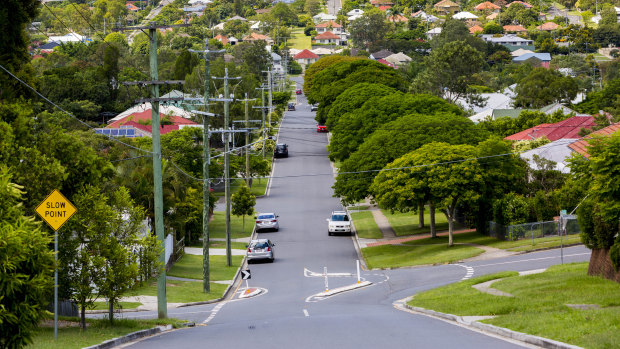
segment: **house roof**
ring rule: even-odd
[[[602,129],[595,131],[583,138],[573,143],[569,146],[572,150],[578,153],[589,159],[590,155],[587,151],[589,144],[589,140],[593,138],[593,136],[607,136],[615,133],[620,132],[620,122],[615,124],[611,125]]]
[[[470,34],[474,34],[476,33],[483,32],[484,29],[479,25],[475,25],[469,28],[469,30]]]
[[[139,121],[150,121],[152,116],[150,109],[139,112],[133,113],[121,119],[117,120],[111,119],[111,124],[110,122],[105,128],[118,128],[121,126],[133,121],[134,122],[139,123]],[[178,125],[195,125],[196,123],[190,120],[180,116],[173,115],[169,116],[165,113],[160,111],[160,119],[168,118],[172,123],[178,127]]]
[[[247,21],[247,19],[243,17],[237,15],[233,17],[232,17],[227,20],[228,21],[234,20]]]
[[[60,46],[61,45],[57,42],[51,42],[47,43],[38,47],[38,49],[43,50],[52,50],[56,47]]]
[[[402,52],[399,52],[386,57],[385,58],[385,59],[392,63],[399,62],[409,62],[413,59]]]
[[[132,3],[126,3],[125,5],[128,10],[131,11],[139,11],[139,8]]]
[[[457,7],[461,8],[460,7],[458,4],[452,1],[448,0],[442,0],[434,5],[435,8],[442,8]]]
[[[576,139],[580,138],[579,131],[583,128],[591,129],[596,124],[593,116],[574,116],[559,122],[551,124],[542,124],[517,133],[504,138],[507,140],[526,140],[539,138],[544,136],[550,140],[555,141],[559,139]]]
[[[525,39],[517,36],[513,34],[505,35],[504,35],[500,37],[496,37],[492,34],[485,34],[481,37],[486,41],[488,41],[496,43],[521,43],[519,44],[526,43],[533,43],[533,40]]]
[[[140,104],[136,105],[128,109],[117,115],[113,118],[109,120],[109,123],[124,119],[126,117],[133,114],[137,114],[146,111],[150,112],[151,108],[151,103],[147,102],[148,103]],[[160,104],[159,109],[161,113],[168,115],[177,115],[187,119],[191,118],[192,114],[178,107],[172,105]]]
[[[575,139],[560,139],[530,150],[520,153],[520,157],[528,162],[530,168],[537,170],[539,169],[533,159],[534,155],[556,162],[555,169],[563,173],[569,173],[570,169],[565,161],[573,153],[569,145],[575,141]]]
[[[377,52],[371,54],[372,58],[373,58],[376,60],[388,57],[389,56],[394,54],[393,52],[384,49]]]
[[[400,14],[395,14],[397,15],[390,16],[388,17],[388,21],[393,22],[408,22],[409,20],[408,18]]]
[[[319,13],[313,17],[313,19],[324,20],[336,20],[336,16],[325,13]]]
[[[130,126],[135,128],[146,132],[152,135],[152,125],[144,125],[133,121],[129,121],[122,125],[125,126]],[[161,135],[166,134],[173,131],[179,130],[179,125],[162,125],[160,128],[160,133]],[[109,126],[105,128],[110,128]]]
[[[378,9],[382,11],[387,11],[387,10],[392,8],[392,5],[380,5],[382,6],[378,6]]]
[[[378,62],[392,68],[396,68],[396,66],[392,63],[384,59],[378,59],[377,62]]]
[[[336,28],[342,28],[342,25],[339,24],[332,20],[328,20],[330,21],[321,22],[321,23],[316,25],[315,28],[329,28],[327,27]]]
[[[223,35],[219,34],[213,38],[221,42],[225,45],[228,44],[229,41],[227,37]]]
[[[524,6],[526,8],[532,8],[532,5],[529,4],[525,2],[519,1],[514,1],[510,3],[505,6],[508,7],[512,5],[513,4],[520,4]]]
[[[512,52],[511,51],[511,55],[514,57],[517,57],[527,53],[534,53],[533,51],[525,49],[520,48]]]
[[[364,13],[364,11],[360,9],[354,9],[352,10],[348,12],[347,11],[347,16],[349,16],[360,15]]]
[[[517,57],[514,57],[512,61],[519,62],[525,61],[531,58],[535,58],[538,59],[543,62],[549,62],[551,59],[550,53],[537,53],[533,52],[535,53],[526,53]]]
[[[307,49],[304,49],[304,50],[300,52],[293,57],[294,60],[303,59],[317,59],[320,57]]]
[[[495,10],[500,9],[500,7],[488,1],[484,1],[486,2],[481,3],[474,8],[476,11],[491,10]]]
[[[372,0],[369,2],[373,5],[394,5],[394,2],[390,0]]]
[[[545,31],[550,31],[558,29],[560,26],[557,24],[553,22],[547,22],[535,28]]]
[[[493,20],[498,17],[499,13],[495,12],[491,14],[486,17],[486,19]]]
[[[463,11],[463,12],[456,13],[453,17],[455,19],[476,19],[479,17],[467,11]]]
[[[525,32],[528,30],[520,25],[504,25],[503,28],[505,32]]]
[[[520,112],[524,111],[528,109],[494,109],[491,115],[493,120],[494,119],[505,117],[516,118],[522,113]]]
[[[253,32],[242,39],[244,40],[242,41],[248,41],[263,40],[267,41],[271,39],[268,36],[256,33],[257,32]]]
[[[340,37],[339,36],[335,34],[330,31],[326,31],[314,37],[315,40],[323,40],[338,39],[339,41]]]

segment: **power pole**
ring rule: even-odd
[[[162,250],[159,260],[165,266],[165,236],[163,220],[163,199],[162,176],[161,153],[160,128],[159,101],[179,100],[183,98],[159,98],[159,85],[171,83],[185,83],[182,81],[158,81],[157,39],[157,28],[189,26],[187,24],[177,25],[159,25],[153,22],[147,26],[143,27],[123,28],[118,28],[115,30],[121,30],[148,29],[150,41],[150,65],[151,81],[143,82],[138,82],[145,85],[151,85],[152,98],[143,101],[149,101],[152,105],[152,135],[153,157],[154,200],[155,231]],[[166,273],[164,268],[158,277],[157,284],[158,310],[158,318],[167,318],[166,283]]]
[[[205,85],[204,98],[205,112],[194,112],[203,115],[203,292],[210,293],[209,247],[209,233],[208,229],[209,217],[209,204],[210,190],[209,167],[210,163],[209,132],[209,121],[208,117],[215,115],[209,112],[209,103],[210,73],[210,66],[209,53],[220,53],[226,50],[209,50],[208,45],[208,39],[205,39],[205,51],[188,50],[191,52],[204,54],[205,68]]]
[[[268,82],[269,92],[268,96],[269,106],[269,112],[268,116],[269,122],[269,129],[271,126],[271,122],[272,102],[272,91],[273,87],[272,84],[272,80],[271,71],[269,67],[268,69]]]
[[[269,107],[265,106],[265,96],[264,91],[267,89],[264,84],[263,86],[255,89],[257,89],[261,90],[261,107],[255,106],[252,107],[256,109],[261,109],[262,119],[261,127],[262,131],[263,144],[262,151],[262,157],[265,158],[265,142],[266,138],[265,117],[265,110]]]
[[[226,226],[226,244],[227,266],[232,266],[231,248],[230,225],[230,213],[231,209],[230,202],[229,154],[230,129],[229,114],[229,103],[234,100],[229,95],[229,91],[228,80],[241,79],[240,77],[228,77],[228,69],[225,67],[225,76],[222,78],[213,77],[216,79],[224,79],[224,98],[211,100],[224,101],[224,128],[225,132],[224,153],[225,167],[224,171],[225,187],[225,196],[226,216],[225,220]]]

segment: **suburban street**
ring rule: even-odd
[[[275,262],[248,265],[252,275],[248,285],[263,289],[263,293],[253,298],[238,299],[245,283],[228,300],[215,304],[169,309],[168,316],[194,321],[197,326],[172,331],[136,342],[130,348],[160,348],[197,346],[239,348],[258,345],[279,348],[318,348],[329,347],[352,348],[387,347],[394,348],[516,348],[528,346],[483,334],[433,318],[396,309],[394,303],[418,292],[458,281],[462,279],[505,270],[525,271],[539,269],[560,263],[560,250],[552,250],[476,262],[404,269],[362,271],[362,279],[372,281],[372,285],[324,298],[312,297],[326,289],[323,277],[305,277],[304,269],[321,274],[326,267],[329,273],[355,273],[358,256],[352,236],[328,236],[326,219],[332,211],[342,208],[337,198],[332,197],[333,174],[326,150],[327,135],[316,131],[316,122],[304,95],[297,97],[297,110],[285,114],[277,142],[289,144],[289,157],[275,160],[272,183],[266,196],[257,200],[256,212],[274,212],[280,216],[280,231],[259,233],[259,237],[271,239],[275,244]],[[589,250],[581,246],[564,249],[564,263],[589,260]],[[356,283],[355,277],[333,277],[329,279],[329,289]],[[156,317],[154,312],[126,313],[124,317]]]

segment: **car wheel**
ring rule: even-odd
[[[278,232],[279,230],[279,228],[277,228],[276,227],[275,232]]]
[[[328,231],[328,236],[332,236],[333,235],[332,232]]]
[[[271,258],[270,261],[270,263],[273,263],[274,262],[274,258]]]

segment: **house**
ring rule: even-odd
[[[525,39],[517,36],[513,34],[504,35],[496,38],[493,34],[484,34],[480,37],[485,41],[490,42],[497,44],[516,46],[520,46],[533,45],[533,40]]]
[[[315,54],[320,58],[324,56],[333,54],[335,53],[334,50],[323,47],[319,47],[311,50],[310,51]]]
[[[426,32],[426,33],[428,40],[432,40],[432,39],[440,34],[441,34],[442,28],[440,27],[436,27]]]
[[[426,14],[425,12],[421,10],[411,14],[411,17],[414,18],[419,18],[424,21],[430,22],[431,23],[436,22],[439,18],[435,16]]]
[[[395,14],[397,15],[388,16],[388,21],[395,23],[403,22],[405,23],[409,21],[410,20],[406,17],[400,14]]]
[[[371,0],[370,3],[373,6],[377,8],[385,7],[390,8],[394,5],[394,2],[391,0]]]
[[[243,38],[242,41],[247,42],[252,42],[261,40],[266,42],[267,44],[271,45],[273,42],[273,40],[267,36],[255,32],[251,32],[251,33]]]
[[[361,16],[364,12],[363,10],[359,9],[354,9],[346,13],[347,16]]]
[[[471,22],[477,20],[478,18],[478,16],[466,11],[464,11],[462,12],[457,13],[451,18],[456,19],[463,20],[467,22]]]
[[[588,140],[596,136],[607,136],[615,133],[620,132],[620,123],[617,123],[591,133],[585,137],[572,143],[569,147],[575,152],[580,154],[587,158],[591,157],[587,151],[587,147],[589,146]]]
[[[71,42],[81,42],[90,41],[90,39],[86,38],[86,37],[73,32],[71,32],[67,34],[62,36],[49,36],[49,41],[52,42],[62,43]]]
[[[550,31],[557,30],[560,26],[557,24],[553,22],[546,22],[541,25],[536,27],[538,30],[545,31]]]
[[[534,155],[555,162],[556,164],[554,169],[563,173],[570,173],[570,168],[568,165],[567,159],[573,154],[573,150],[569,146],[578,140],[575,139],[567,138],[565,139],[559,139],[533,149],[523,152],[519,154],[522,159],[528,162],[529,167],[535,170],[539,169],[536,163],[533,161]]]
[[[497,12],[495,12],[491,14],[487,16],[486,15],[486,19],[491,20],[495,20],[499,15],[499,13]]]
[[[131,2],[127,2],[125,5],[128,11],[136,12],[140,10],[139,8],[132,3]]]
[[[523,27],[520,25],[504,25],[503,28],[505,33],[520,33],[527,32],[527,29]]]
[[[339,35],[343,33],[343,29],[342,25],[339,24],[334,21],[330,20],[329,21],[323,22],[316,25],[315,24],[315,29],[319,35],[320,34],[329,31],[333,33],[334,34]]]
[[[479,25],[475,25],[469,28],[470,35],[471,34],[475,34],[482,33],[484,29]]]
[[[529,60],[535,60],[540,61],[540,66],[547,68],[549,68],[549,64],[551,60],[551,57],[549,53],[527,53],[513,58],[513,62],[518,63],[522,63]]]
[[[337,19],[336,16],[327,14],[325,13],[320,13],[312,17],[315,23],[319,23],[331,20],[334,21]]]
[[[143,137],[152,137],[152,125],[146,125],[133,121],[129,121],[118,127],[95,128],[96,134],[101,134],[113,137],[126,137],[130,138]],[[179,130],[185,127],[202,127],[202,125],[193,122],[190,124],[183,124],[161,125],[160,130],[160,134],[162,135]]]
[[[561,104],[561,103],[556,102],[551,104],[550,104],[539,109],[539,111],[544,113],[548,115],[550,115],[556,112],[556,111],[560,111],[565,115],[573,114],[573,115],[577,114],[575,111]],[[580,114],[582,115],[580,116],[588,116],[586,115]]]
[[[113,118],[108,121],[109,125],[108,126],[114,125],[116,127],[121,125],[125,123],[115,124],[115,123],[124,119],[131,115],[138,115],[142,118],[135,121],[144,120],[150,120],[150,114],[152,107],[148,101],[147,103],[139,104],[132,107],[117,115]],[[169,115],[174,115],[188,120],[192,117],[191,113],[180,108],[175,106],[162,104],[159,108],[160,114]],[[146,115],[142,115],[143,112],[148,112],[148,118]],[[127,121],[132,121],[130,120],[124,120]],[[132,120],[136,118],[134,117]]]
[[[248,22],[250,25],[250,30],[255,31],[260,30],[261,28],[261,21],[250,21]]]
[[[307,49],[304,49],[293,57],[293,61],[294,60],[301,65],[305,71],[305,67],[315,62],[319,59],[319,56]]]
[[[383,59],[394,54],[393,52],[384,49],[377,52],[373,53],[370,54],[369,58],[372,59],[376,60]]]
[[[234,16],[228,19],[227,21],[238,20],[242,21],[243,22],[247,21],[247,19],[240,16],[236,16],[238,15]]]
[[[454,14],[460,11],[460,6],[456,3],[452,1],[448,0],[442,0],[433,6],[436,12],[441,15],[449,15]]]
[[[406,55],[402,52],[398,52],[398,53],[393,54],[384,58],[387,61],[393,64],[397,68],[401,66],[409,64],[412,60],[412,58]]]
[[[228,37],[224,35],[219,34],[215,36],[214,39],[221,42],[223,45],[227,45],[229,42],[229,41]]]
[[[315,43],[319,44],[338,45],[340,42],[341,37],[329,31],[326,31],[320,34],[319,34],[313,38],[314,42]]]
[[[392,68],[396,69],[396,66],[393,64],[384,59],[378,59],[377,62],[378,62]]]
[[[515,4],[523,6],[527,9],[529,9],[533,7],[533,6],[525,2],[519,1],[514,1],[506,5],[505,6],[505,7],[509,7]]]
[[[355,14],[357,15],[353,15],[348,17],[347,18],[348,21],[352,21],[357,19],[363,16],[361,15]]]
[[[202,14],[206,8],[206,6],[202,5],[195,5],[197,6],[183,7],[182,9],[184,12],[189,13],[198,14]]]
[[[520,48],[510,53],[514,57],[518,57],[524,54],[530,53],[534,53],[533,51]]]
[[[210,0],[189,0],[188,4],[193,6],[194,5],[207,5],[213,2]]]
[[[48,43],[47,43],[38,47],[41,53],[51,53],[57,47],[61,45],[57,42],[50,42]]]
[[[484,1],[486,2],[481,3],[474,7],[475,12],[476,11],[485,12],[492,12],[497,13],[500,11],[501,7],[492,3],[488,1]]]
[[[559,139],[576,139],[580,138],[579,133],[582,128],[590,129],[597,124],[596,123],[593,116],[574,116],[558,122],[550,124],[541,124],[509,136],[508,136],[503,139],[514,141],[536,139],[544,136],[551,141],[555,141]]]

